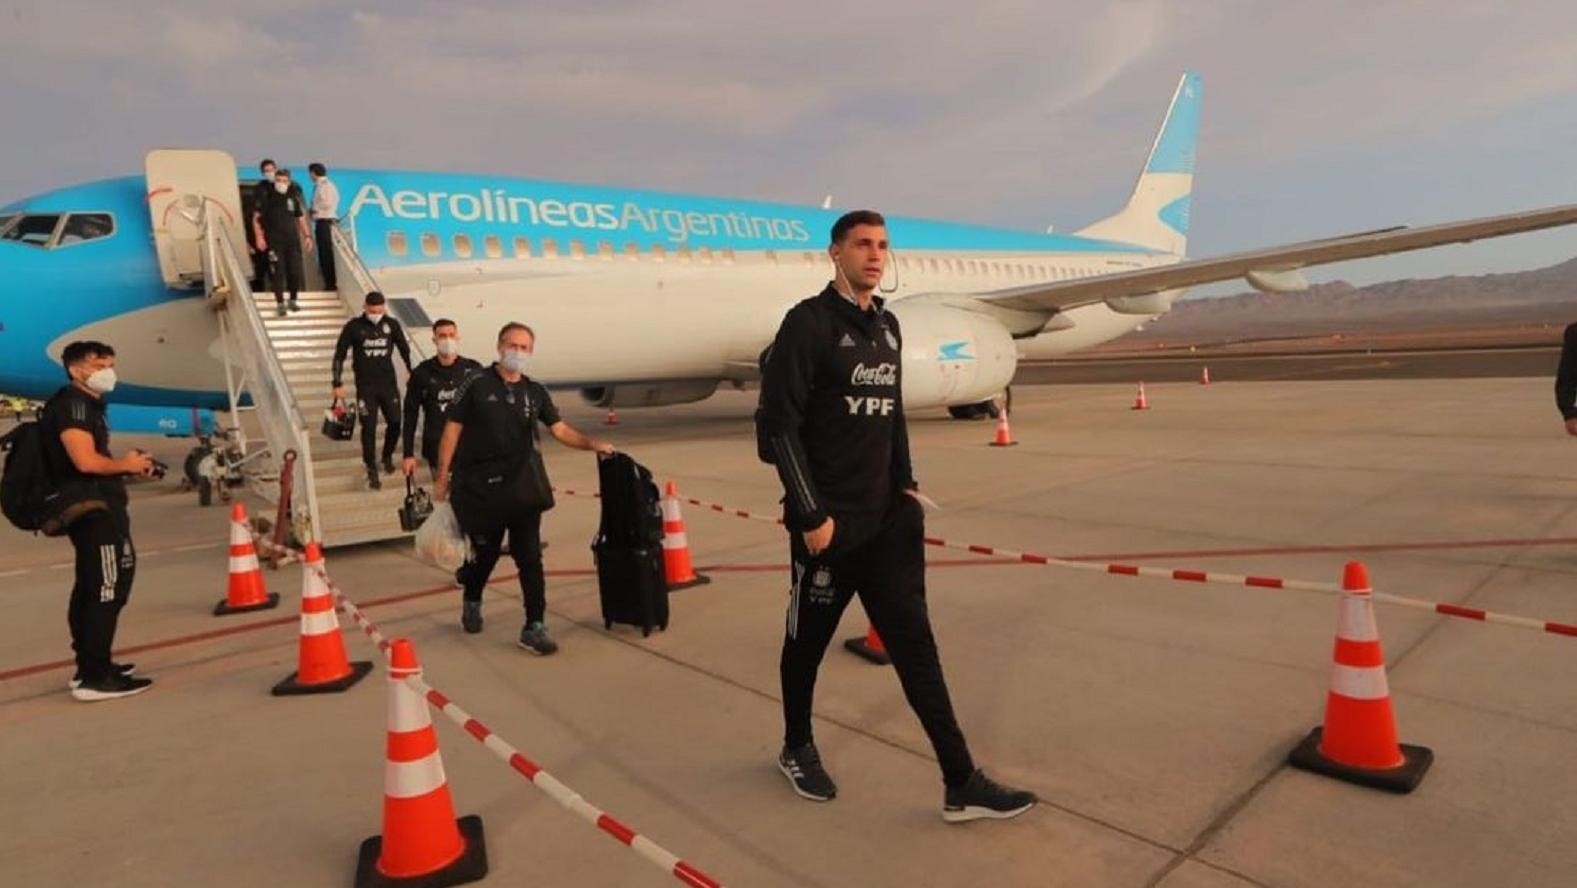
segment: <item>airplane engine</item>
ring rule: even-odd
[[[719,384],[718,380],[681,380],[646,383],[623,383],[612,385],[581,388],[580,394],[584,401],[599,408],[625,408],[665,406],[696,402],[710,397],[716,390]]]
[[[904,341],[903,394],[906,410],[977,403],[999,396],[1012,380],[1018,360],[1016,345],[1007,330],[998,322],[985,315],[945,305],[926,303],[907,305],[900,300],[891,309],[899,318]]]

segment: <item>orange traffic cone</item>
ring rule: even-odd
[[[693,568],[685,526],[682,516],[675,483],[668,480],[662,504],[664,537],[662,543],[666,582],[670,590],[688,588],[709,583],[710,578],[697,574]]]
[[[614,426],[618,425],[618,419],[615,411],[613,408],[609,408],[606,415],[605,424],[609,426]]]
[[[230,523],[229,570],[227,597],[215,606],[214,615],[224,615],[270,609],[278,605],[280,596],[266,591],[244,504],[238,501],[233,505]]]
[[[1334,664],[1323,727],[1317,727],[1289,754],[1290,765],[1358,784],[1405,794],[1416,787],[1433,761],[1433,751],[1422,747],[1399,744],[1366,567],[1354,561],[1345,567],[1334,653]]]
[[[845,648],[870,662],[880,665],[889,665],[891,661],[883,643],[873,625],[868,624],[868,631],[864,636],[852,638],[845,641]]]
[[[274,696],[309,694],[344,691],[360,681],[373,668],[370,661],[348,662],[344,640],[336,617],[333,596],[322,573],[324,562],[318,542],[308,543],[303,562],[303,577],[298,664],[299,669],[271,689]]]
[[[1146,398],[1143,381],[1138,384],[1137,394],[1132,409],[1135,410],[1145,410],[1150,409]]]
[[[388,672],[389,686],[387,745],[382,833],[365,840],[360,847],[355,887],[412,886],[439,888],[481,880],[488,872],[481,817],[473,815],[456,820],[435,733],[424,697],[404,680],[422,673],[410,641],[401,637],[390,644]]]
[[[1200,385],[1210,385],[1210,376],[1208,366],[1203,366],[1200,381]]]
[[[1003,407],[999,412],[994,439],[989,446],[1002,447],[1016,446],[1018,442],[1013,439],[1009,424],[1007,408]]]

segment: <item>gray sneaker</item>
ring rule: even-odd
[[[469,634],[476,634],[482,632],[483,626],[482,606],[480,601],[463,601],[461,623],[465,632]]]
[[[551,638],[545,625],[539,621],[529,624],[522,629],[518,643],[520,647],[526,649],[543,656],[550,655],[558,651],[558,646]]]

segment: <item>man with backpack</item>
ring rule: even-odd
[[[829,250],[836,278],[820,293],[789,309],[764,360],[757,425],[758,454],[776,467],[784,487],[785,524],[790,533],[792,583],[780,667],[786,735],[778,763],[797,795],[819,802],[834,799],[837,787],[823,766],[812,736],[812,698],[820,661],[850,599],[858,593],[871,622],[887,648],[905,694],[936,751],[945,786],[942,816],[948,822],[1017,816],[1036,804],[1035,794],[998,785],[975,766],[951,705],[925,601],[924,516],[912,470],[901,393],[901,332],[876,293],[890,255],[883,216],[866,209],[845,214],[832,227]]]
[[[439,449],[434,496],[440,502],[450,500],[452,468],[453,510],[473,550],[472,560],[461,568],[457,577],[463,588],[462,627],[467,634],[482,632],[481,602],[483,590],[499,557],[505,534],[509,536],[510,552],[518,570],[527,618],[518,645],[542,656],[558,651],[545,625],[546,605],[540,538],[542,513],[554,503],[541,457],[535,424],[542,423],[558,441],[573,448],[613,454],[613,445],[584,435],[561,418],[545,387],[525,375],[536,339],[533,330],[524,324],[512,322],[501,328],[497,342],[499,361],[466,380],[453,406],[448,410]]]
[[[75,341],[65,347],[61,359],[70,382],[48,400],[39,423],[22,426],[12,435],[1,485],[7,517],[22,528],[69,537],[75,549],[75,579],[68,608],[68,623],[76,656],[76,672],[69,685],[75,699],[92,702],[134,695],[150,688],[153,680],[133,675],[133,665],[112,663],[111,652],[120,614],[129,597],[136,566],[135,549],[131,539],[125,476],[154,476],[159,466],[147,453],[135,450],[116,458],[110,450],[104,398],[115,386],[115,352],[110,345],[92,341]]]

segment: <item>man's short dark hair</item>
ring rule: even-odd
[[[369,305],[383,305],[386,301],[384,295],[379,291],[374,290],[367,293],[364,299],[364,304]]]
[[[259,172],[263,171],[266,167],[273,166],[277,168],[276,162],[271,158],[264,158],[259,164]]]
[[[432,322],[432,329],[435,331],[442,327],[451,327],[457,329],[458,325],[454,320],[447,318],[440,318]]]
[[[519,330],[528,333],[531,337],[534,343],[536,337],[533,329],[529,326],[523,323],[517,322],[508,322],[500,330],[498,334],[497,342],[502,343],[507,335],[511,332]]]
[[[317,176],[326,176],[327,172],[325,165],[321,163],[316,162],[309,164],[309,174]]]
[[[840,244],[851,229],[860,225],[886,226],[885,218],[877,211],[865,209],[851,211],[840,216],[833,225],[831,229],[831,244]]]
[[[287,178],[292,178],[292,172],[287,168],[276,168],[276,176],[283,176]]]
[[[115,357],[114,348],[104,342],[90,341],[74,341],[68,344],[63,350],[61,358],[63,367],[67,369],[69,378],[69,368],[84,361],[102,357]]]

